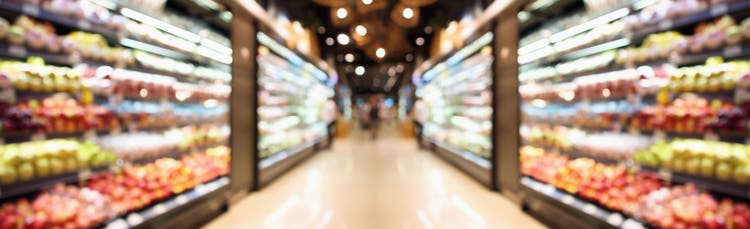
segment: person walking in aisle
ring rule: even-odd
[[[372,140],[377,139],[378,132],[380,121],[380,105],[378,97],[372,96],[369,111],[369,124]]]

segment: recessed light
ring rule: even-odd
[[[424,45],[425,41],[424,38],[420,37],[418,37],[415,42],[418,46],[420,46]]]
[[[378,48],[376,51],[376,56],[379,58],[384,58],[386,54],[386,50],[383,48]]]
[[[361,66],[357,66],[355,69],[355,74],[359,76],[363,76],[364,75],[366,70],[365,67]]]
[[[355,28],[355,32],[361,36],[366,36],[368,31],[367,32],[367,28],[362,25],[357,25]]]
[[[339,19],[343,19],[347,17],[348,15],[348,11],[344,8],[339,8],[336,13],[336,14]]]
[[[433,32],[433,28],[431,26],[427,26],[424,28],[424,32],[427,34],[431,34]]]
[[[413,18],[414,14],[414,13],[413,9],[409,8],[409,7],[405,8],[404,8],[402,12],[402,16],[407,19],[409,19]]]
[[[350,37],[345,34],[339,34],[337,37],[337,41],[342,45],[348,45],[350,41]]]
[[[373,0],[362,0],[362,3],[366,5],[368,5],[372,4]]]
[[[325,39],[327,40],[325,41],[328,46],[333,46],[335,44],[335,40],[332,38],[330,37]]]
[[[317,32],[320,34],[324,34],[326,31],[325,27],[321,26],[320,25],[317,29]]]
[[[345,55],[345,59],[348,63],[352,63],[353,62],[355,58],[353,54],[349,53]]]

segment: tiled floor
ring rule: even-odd
[[[520,208],[496,193],[492,192],[429,152],[417,149],[414,139],[402,139],[394,131],[390,131],[376,141],[372,141],[362,133],[356,133],[347,139],[338,139],[331,151],[322,151],[260,191],[250,195],[231,208],[229,212],[209,224],[207,228],[223,229],[234,228],[426,228],[543,228],[543,225],[521,212]]]

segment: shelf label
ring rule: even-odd
[[[175,200],[179,205],[183,205],[187,203],[188,202],[188,198],[183,194],[183,195],[178,196]]]
[[[664,20],[658,24],[658,28],[661,30],[667,30],[672,28],[673,26],[673,22],[670,20]]]
[[[569,195],[566,195],[560,200],[564,203],[570,205],[572,205],[574,201],[574,198],[573,197]]]
[[[121,219],[118,219],[110,223],[106,226],[106,229],[125,229],[129,228],[128,224],[125,220]]]
[[[41,141],[46,140],[46,136],[44,132],[37,132],[33,134],[32,133],[30,141]]]
[[[165,204],[158,204],[154,206],[153,211],[157,214],[162,214],[167,211],[167,208],[163,205]]]
[[[128,215],[127,219],[126,219],[129,225],[133,226],[141,224],[143,222],[143,218],[140,214],[136,213],[132,213]]]
[[[667,169],[662,168],[657,171],[658,175],[663,179],[669,181],[671,181],[672,176],[672,172],[671,171]]]
[[[641,135],[641,133],[639,129],[633,126],[629,127],[629,134],[634,135]]]
[[[622,224],[623,218],[619,213],[611,213],[607,218],[607,222],[611,224],[611,225],[618,226],[621,224]]]
[[[597,207],[592,204],[588,203],[590,204],[586,204],[583,208],[583,211],[590,215],[595,215],[597,211]]]
[[[745,139],[745,143],[746,145],[750,145],[750,137],[746,137]]]
[[[96,130],[92,129],[90,129],[85,132],[84,133],[84,139],[89,140],[94,140],[98,137],[97,136]]]
[[[622,229],[644,229],[644,226],[640,223],[632,219],[629,219],[625,220],[622,226]]]
[[[666,138],[666,134],[663,130],[657,129],[658,130],[654,130],[653,134],[653,138],[657,140],[665,140]]]
[[[715,17],[724,15],[728,12],[728,8],[727,4],[718,4],[711,7],[710,12],[711,16]]]
[[[35,5],[31,4],[24,4],[22,7],[22,9],[23,13],[24,13],[31,16],[39,16],[40,12],[40,8]]]
[[[78,179],[82,181],[87,180],[90,178],[92,174],[91,170],[87,168],[87,169],[80,170],[78,173]]]
[[[726,57],[733,57],[740,56],[742,53],[742,47],[739,45],[731,45],[733,46],[728,46],[723,49],[723,56]]]
[[[713,141],[719,141],[719,136],[714,132],[706,132],[704,136],[704,140]]]
[[[84,19],[85,20],[79,20],[77,23],[77,25],[80,29],[85,30],[91,30],[92,26],[92,25],[89,21]]]
[[[117,136],[121,134],[121,128],[115,127],[116,128],[112,128],[110,132],[110,135]]]
[[[26,47],[17,45],[12,45],[8,47],[8,51],[11,55],[19,57],[26,57],[28,54]]]

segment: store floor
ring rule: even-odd
[[[544,228],[541,224],[522,212],[519,207],[497,193],[490,191],[431,153],[418,149],[414,140],[401,138],[395,130],[382,133],[383,137],[373,142],[363,132],[355,132],[347,139],[337,139],[332,150],[322,151],[260,191],[253,193],[232,207],[229,211],[205,227],[212,229],[245,228],[449,228]]]

